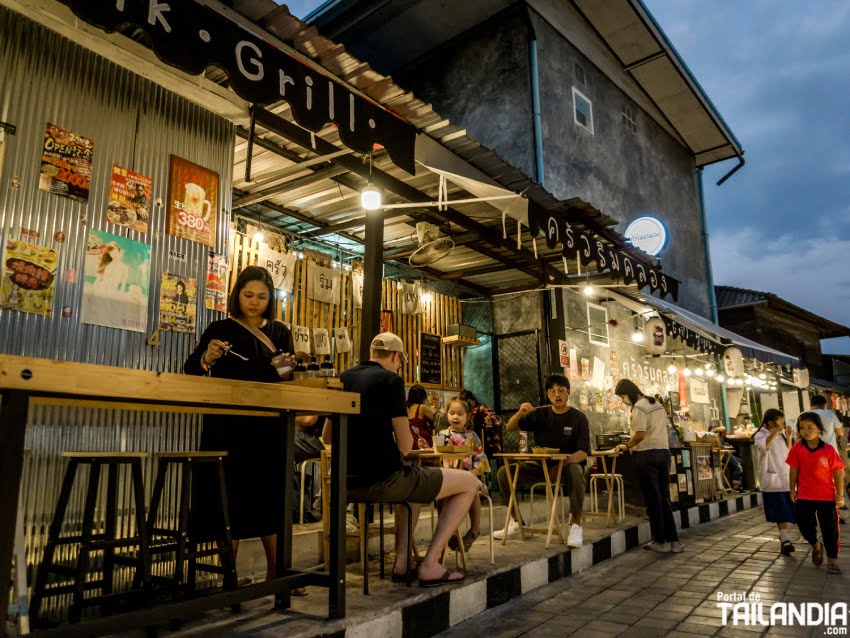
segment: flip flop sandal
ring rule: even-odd
[[[419,584],[420,587],[427,588],[450,584],[455,584],[463,582],[465,579],[465,574],[458,572],[452,572],[448,569],[445,569],[443,574],[440,578],[426,580],[420,579]],[[460,573],[460,578],[451,578],[451,576],[456,573]]]
[[[303,597],[308,595],[308,593],[305,587],[301,587],[290,590],[290,594],[293,596],[299,597]]]
[[[795,551],[795,547],[791,542],[786,540],[782,542],[781,547],[781,553],[786,556],[788,556]]]
[[[407,573],[399,574],[393,572],[391,576],[391,582],[399,584],[407,584]],[[418,577],[418,565],[411,566],[411,575],[410,573],[411,582],[416,581]]]
[[[480,532],[474,533],[470,530],[464,535],[463,540],[464,552],[468,553],[472,545],[480,536]]]
[[[826,570],[827,574],[840,574],[842,573],[840,567],[836,564],[828,564]]]
[[[822,543],[818,542],[812,547],[812,561],[815,566],[820,566],[823,561],[823,547]]]

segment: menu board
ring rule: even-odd
[[[420,383],[441,384],[441,359],[442,341],[440,336],[428,333],[422,332],[420,334],[419,360],[420,368]]]

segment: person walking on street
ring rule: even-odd
[[[824,549],[828,557],[827,574],[841,574],[837,559],[839,548],[838,515],[836,509],[844,505],[843,491],[844,465],[833,447],[823,441],[820,437],[824,430],[819,414],[813,412],[805,412],[798,417],[797,428],[801,438],[790,450],[786,462],[790,467],[790,498],[796,505],[796,515],[799,531],[812,547],[812,561],[815,566],[822,565]],[[818,540],[818,524],[822,535],[822,542]]]
[[[684,548],[679,539],[669,499],[670,454],[666,412],[660,402],[643,394],[635,383],[627,379],[621,379],[615,387],[615,394],[621,398],[626,405],[631,406],[630,440],[616,447],[621,451],[633,452],[649,520],[653,540],[643,547],[649,550],[663,553],[672,552],[682,552]]]
[[[782,412],[776,409],[769,409],[764,412],[761,426],[753,438],[759,456],[760,478],[760,488],[763,494],[763,505],[766,521],[778,524],[780,544],[780,550],[783,555],[789,556],[795,549],[788,536],[788,526],[795,523],[794,507],[790,493],[790,469],[785,462],[792,442],[790,432],[785,425],[785,418]]]

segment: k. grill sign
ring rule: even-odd
[[[212,64],[226,71],[233,90],[242,98],[254,104],[265,105],[284,100],[290,105],[295,121],[306,129],[319,132],[328,122],[336,123],[342,143],[359,153],[369,153],[376,143],[385,147],[396,165],[414,175],[415,131],[413,127],[369,100],[352,92],[341,83],[287,52],[273,37],[235,12],[216,2],[201,0],[59,0],[83,20],[108,32],[114,32],[129,24],[139,27],[147,33],[157,56],[166,63],[191,74],[199,74]]]

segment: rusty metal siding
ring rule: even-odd
[[[164,271],[198,279],[198,328],[202,328],[218,315],[202,307],[208,247],[165,234],[165,206],[152,206],[149,233],[135,232],[108,222],[104,216],[113,163],[153,178],[152,202],[167,199],[169,155],[174,154],[219,173],[220,182],[217,252],[226,251],[231,197],[234,133],[232,124],[8,10],[0,8],[0,120],[17,125],[16,135],[6,135],[6,155],[0,182],[0,230],[4,239],[19,239],[57,248],[59,257],[53,313],[50,318],[0,309],[0,352],[163,371],[179,371],[196,338],[192,334],[162,333],[160,348],[149,348],[144,340],[158,325],[160,273]],[[80,323],[86,238],[89,227],[152,244],[151,271],[146,334]],[[94,140],[93,174],[88,205],[38,190],[43,133],[47,121]],[[186,255],[185,264],[169,258],[169,249]],[[22,227],[40,233],[38,240],[20,234]],[[65,232],[66,242],[56,244],[53,233]],[[13,176],[22,180],[20,189],[9,186]],[[63,307],[71,307],[71,318],[62,318]]]
[[[158,327],[160,275],[163,271],[198,279],[197,333],[222,314],[204,309],[208,247],[165,233],[165,208],[154,203],[167,200],[169,154],[174,154],[219,173],[219,218],[215,252],[227,251],[230,219],[234,134],[232,124],[7,9],[0,8],[0,120],[17,126],[16,135],[5,135],[6,153],[0,178],[0,238],[19,239],[58,249],[59,257],[53,312],[50,318],[0,309],[0,353],[40,357],[177,373],[197,340],[195,334],[162,332],[159,349],[146,346],[146,337]],[[41,557],[66,464],[59,454],[66,450],[160,451],[196,449],[201,426],[198,416],[38,406],[31,409],[25,445],[32,452],[25,459],[21,498],[31,582]],[[85,255],[89,227],[152,244],[146,333],[142,333],[80,323]],[[93,174],[88,205],[38,190],[43,135],[47,121],[94,140]],[[105,215],[112,164],[117,164],[153,178],[149,233],[139,233],[107,222]],[[130,478],[122,473],[119,494],[119,535],[129,534],[134,528]],[[82,519],[83,490],[88,474],[85,469],[79,475],[66,518],[66,530],[78,526]],[[179,482],[172,477],[163,497],[163,510],[173,511]],[[60,618],[68,599],[47,599],[44,613]],[[150,456],[143,465],[148,500],[153,483],[154,462]],[[118,589],[130,585],[130,569],[122,568],[115,574]],[[95,525],[104,524],[103,478]],[[170,249],[185,254],[185,263],[168,258]],[[39,232],[38,239],[21,235],[21,228]],[[74,549],[64,548],[58,558],[69,560]],[[54,233],[61,231],[66,235],[65,243],[54,242]],[[154,573],[169,569],[166,561],[159,560]],[[12,176],[22,180],[19,189],[10,186]],[[71,318],[63,318],[62,307],[71,307]]]

